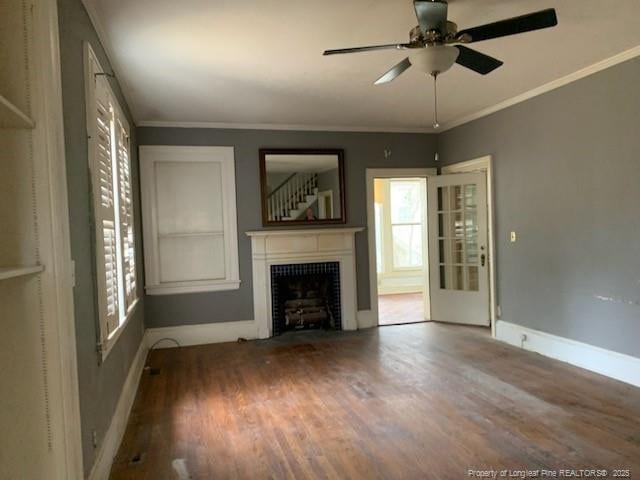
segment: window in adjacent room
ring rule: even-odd
[[[389,183],[390,194],[391,226],[393,257],[393,269],[411,269],[422,268],[423,263],[422,252],[422,241],[423,231],[422,220],[423,214],[422,210],[423,204],[421,197],[424,190],[422,186],[423,181],[419,179],[391,179]]]
[[[100,332],[99,344],[103,357],[107,355],[130,315],[138,299],[137,288],[131,170],[129,125],[110,86],[109,81],[91,48],[87,44],[86,57],[87,123],[89,154],[95,233],[95,250]]]

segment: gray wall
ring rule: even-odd
[[[235,147],[236,176],[238,215],[238,234],[241,287],[235,291],[162,296],[147,296],[145,322],[148,327],[156,327],[253,319],[252,277],[249,238],[245,235],[246,231],[262,228],[258,160],[258,152],[261,147],[320,148],[342,148],[345,152],[345,162],[347,214],[347,226],[366,226],[365,168],[398,167],[432,167],[435,151],[435,136],[423,134],[359,133],[202,129],[139,127],[138,132],[139,145],[208,145],[231,146]],[[363,310],[370,308],[367,236],[364,231],[356,236],[356,257],[358,292],[358,309]],[[384,159],[384,149],[391,150],[391,159]]]
[[[489,116],[440,134],[437,140],[441,162],[453,163],[489,154],[494,158],[497,243],[498,296],[503,320],[635,356],[640,356],[640,91],[640,59],[635,59]],[[513,245],[508,240],[510,230],[517,230],[519,241]]]
[[[271,173],[267,172],[266,176],[267,186],[268,192],[271,193],[275,189],[279,187],[289,176],[290,178],[291,173]]]
[[[109,63],[80,0],[58,0],[59,16],[66,157],[71,241],[71,253],[76,265],[76,286],[74,290],[74,305],[76,328],[84,468],[86,474],[91,469],[97,452],[92,443],[92,430],[96,431],[100,444],[109,425],[128,372],[143,335],[144,325],[144,312],[143,303],[139,304],[134,315],[104,363],[99,366],[99,357],[96,350],[98,320],[94,282],[95,268],[93,232],[89,220],[93,214],[90,203],[90,191],[85,110],[83,44],[89,41],[104,68],[110,70]],[[135,196],[139,196],[137,185],[138,172],[135,135],[132,130],[132,159]],[[127,107],[116,82],[111,81],[122,107]],[[142,250],[139,241],[137,252],[138,263],[141,267]],[[136,227],[141,226],[138,208],[136,214]],[[142,272],[139,268],[139,279],[142,284]],[[133,122],[128,118],[133,130]]]

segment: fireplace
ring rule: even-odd
[[[287,331],[311,329],[342,329],[340,290],[340,273],[339,262],[323,262],[321,263],[307,263],[283,265],[271,265],[272,329],[273,335],[279,335]]]
[[[330,303],[335,327],[344,330],[354,330],[358,329],[357,316],[357,290],[355,260],[355,234],[363,230],[359,227],[340,227],[336,228],[312,228],[292,230],[275,229],[245,232],[251,238],[254,315],[258,338],[268,338],[276,334],[273,326],[280,325],[283,318],[279,309],[274,309],[274,305],[280,305],[278,277],[304,271],[295,269],[308,269],[308,265],[329,264],[321,268],[328,269],[317,273],[335,274],[333,286],[333,298]],[[275,287],[279,298],[274,302],[272,283]]]

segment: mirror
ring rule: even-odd
[[[343,151],[334,149],[260,149],[260,158],[263,225],[307,225],[345,223],[346,219],[345,210]]]

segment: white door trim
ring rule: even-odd
[[[489,270],[489,296],[491,331],[493,339],[496,337],[497,304],[496,291],[496,274],[495,251],[495,237],[494,235],[495,221],[493,200],[494,196],[494,189],[492,167],[493,163],[491,155],[481,157],[445,166],[441,168],[442,174],[461,173],[465,173],[477,171],[482,171],[486,172],[487,189],[487,206],[488,214],[487,218],[488,226]]]
[[[327,191],[318,192],[317,197],[318,195],[318,215],[320,219],[326,218],[326,206],[325,199],[329,199],[330,206],[330,210],[331,210],[330,214],[333,215],[333,192],[330,190],[325,190]]]
[[[37,194],[42,200],[37,206],[41,255],[45,270],[41,277],[43,281],[43,302],[48,328],[46,336],[46,355],[49,398],[55,469],[50,478],[83,478],[83,472],[75,325],[73,299],[74,267],[71,258],[68,199],[64,137],[58,13],[57,2],[53,0],[40,0],[34,10],[33,35],[33,58],[34,70],[38,72],[34,82],[34,92],[37,123],[34,132],[34,158],[36,158]]]
[[[370,313],[368,316],[368,326],[378,326],[379,322],[377,278],[376,255],[375,230],[374,193],[373,183],[375,178],[425,178],[429,176],[433,176],[437,174],[437,168],[366,168],[366,190],[367,224],[369,267],[370,305]],[[428,287],[425,291],[425,295],[429,295]]]

